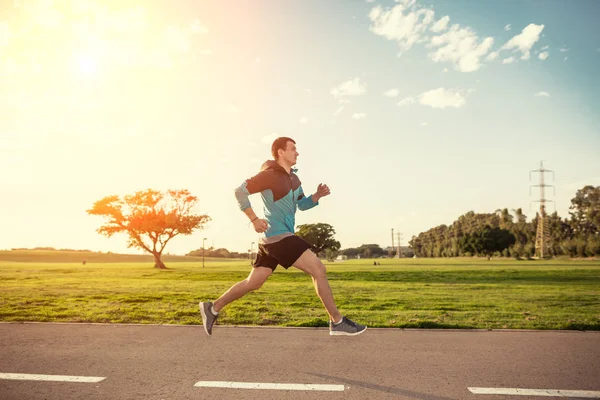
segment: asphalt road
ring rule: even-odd
[[[541,399],[537,396],[523,395],[473,394],[468,388],[505,388],[591,391],[584,394],[600,399],[600,332],[548,331],[482,331],[371,329],[356,337],[331,337],[324,328],[265,328],[216,326],[211,337],[206,336],[201,326],[127,325],[29,323],[23,324],[0,323],[0,400],[19,399],[270,399],[414,399],[435,400],[458,399]],[[199,381],[264,384],[329,385],[317,388],[333,388],[337,391],[308,390],[303,385],[301,390],[216,388],[194,386]],[[103,378],[97,382],[65,382],[30,380],[38,375],[53,375]]]

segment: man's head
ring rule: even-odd
[[[294,140],[288,137],[279,137],[273,142],[271,151],[273,156],[276,161],[280,163],[291,167],[296,164],[297,157],[299,154],[296,149],[296,145]]]

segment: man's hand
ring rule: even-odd
[[[260,219],[256,219],[252,222],[255,230],[257,233],[261,233],[266,231],[268,228],[268,224],[266,220],[262,219],[258,218]]]
[[[314,202],[315,202],[319,201],[319,199],[326,196],[330,194],[330,190],[328,186],[324,184],[319,184],[316,192],[312,197]]]

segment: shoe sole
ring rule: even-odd
[[[354,336],[359,335],[361,334],[367,330],[367,327],[365,327],[365,329],[355,333],[349,333],[341,331],[331,331],[328,333],[332,336]]]
[[[202,318],[203,326],[205,331],[207,335],[211,336],[211,333],[209,333],[206,324],[207,318],[206,314],[204,310],[203,303],[201,302],[200,301],[199,306],[200,311]]]

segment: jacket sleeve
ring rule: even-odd
[[[243,211],[252,206],[249,200],[249,195],[260,192],[269,188],[269,180],[270,171],[266,170],[259,173],[243,182],[240,186],[235,189],[235,196],[237,200],[239,208]]]
[[[304,194],[302,187],[300,185],[300,193],[297,200],[298,200],[297,204],[299,209],[302,211],[305,211],[310,209],[314,207],[320,203],[316,202],[313,201],[312,195],[305,197]]]

